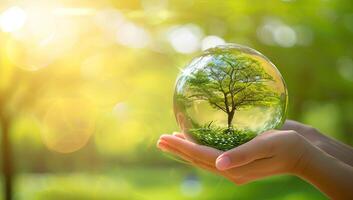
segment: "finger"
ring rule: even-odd
[[[191,162],[191,164],[205,170],[218,174],[220,174],[220,171],[217,170],[215,166],[211,166],[210,164],[207,164],[197,160],[194,160],[194,162]]]
[[[191,164],[201,168],[212,172],[220,174],[219,173],[219,172],[215,167],[214,165],[206,164],[208,163],[203,163],[203,162],[196,159],[191,158],[185,154],[174,148],[170,146],[162,141],[159,143],[160,148],[177,156],[190,163]]]
[[[298,123],[292,120],[286,120],[282,127],[281,126],[281,130],[293,130],[297,128],[298,127]]]
[[[264,158],[266,159],[262,159],[254,161],[246,165],[229,169],[230,170],[226,170],[230,176],[231,177],[230,179],[238,185],[246,184],[247,183],[267,177],[279,173],[273,166],[274,164],[272,158]]]
[[[316,144],[315,141],[317,141],[319,136],[315,130],[315,129],[307,125],[291,120],[286,120],[285,124],[283,125],[281,129],[284,130],[293,130],[315,144]]]
[[[233,178],[237,178],[242,177],[240,178],[248,177],[246,178],[254,177],[259,178],[262,176],[271,175],[278,171],[277,166],[275,162],[272,157],[271,158],[267,158],[256,160],[252,162],[245,165],[244,165],[227,170],[232,176]]]
[[[281,126],[281,130],[292,130],[296,131],[300,133],[305,132],[305,131],[308,127],[308,126],[298,122],[291,120],[286,120],[282,127]]]
[[[242,166],[247,164],[255,160],[263,158],[267,158],[272,156],[273,141],[268,136],[275,131],[270,131],[272,132],[267,132],[240,146],[226,152],[219,156],[216,161],[216,167],[220,170],[225,170],[230,168]]]
[[[195,158],[209,164],[214,165],[216,158],[220,155],[221,155],[222,151],[209,147],[201,145],[196,144],[186,140],[170,135],[162,135],[160,139],[168,143],[168,145],[184,153],[190,157]]]
[[[290,120],[286,120],[281,129],[282,130],[293,130],[301,134],[307,132],[308,128],[309,130],[310,128],[309,126],[296,121]]]
[[[163,141],[159,141],[158,144],[159,148],[163,149],[163,151],[166,151],[170,153],[179,157],[189,163],[204,170],[206,170],[216,174],[221,175],[231,180],[232,180],[231,173],[230,173],[227,171],[220,171],[216,168],[214,164],[210,165],[212,164],[205,163],[197,159],[194,159],[176,149],[170,146],[166,143]]]
[[[169,152],[181,158],[186,161],[191,162],[192,162],[193,159],[188,156],[185,154],[171,147],[166,143],[162,141],[159,141],[158,144],[158,148],[159,148],[163,151]]]
[[[183,133],[175,132],[174,131],[173,136],[174,136],[178,137],[182,139],[185,139],[185,135]]]

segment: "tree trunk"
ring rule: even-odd
[[[234,117],[235,111],[230,111],[230,112],[226,114],[228,114],[228,118],[227,125],[228,123],[228,128],[231,128],[232,126],[232,122]]]
[[[13,171],[12,158],[11,145],[9,136],[9,132],[10,120],[5,116],[1,113],[0,114],[0,120],[2,131],[1,129],[2,135],[2,143],[1,148],[2,156],[2,160],[3,180],[4,178],[3,184],[4,190],[5,200],[12,200],[12,189]]]

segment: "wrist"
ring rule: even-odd
[[[338,160],[328,154],[318,147],[313,145],[308,142],[307,149],[305,153],[305,155],[298,164],[297,170],[295,171],[295,175],[304,179],[310,182],[311,182],[314,178],[315,180],[317,175],[322,174],[323,166],[328,166],[328,164],[332,164],[333,162],[337,162]]]
[[[305,177],[309,174],[310,174],[313,169],[316,165],[316,158],[320,157],[320,153],[325,153],[304,138],[302,138],[302,144],[299,148],[303,149],[302,153],[301,154],[295,164],[291,172],[293,174],[299,177]]]
[[[315,186],[324,193],[331,199],[351,199],[353,198],[351,190],[351,186],[353,183],[352,179],[353,175],[353,168],[337,159],[331,156],[325,152],[318,148],[313,146],[312,151],[308,151],[308,161],[304,165],[301,171],[299,171],[295,174],[299,177]]]

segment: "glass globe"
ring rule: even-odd
[[[285,83],[280,73],[275,66],[263,55],[257,51],[248,47],[234,44],[227,44],[211,48],[205,51],[199,56],[193,59],[182,71],[177,80],[174,96],[174,113],[181,130],[186,136],[187,139],[200,144],[210,146],[225,151],[240,145],[250,140],[259,134],[267,130],[279,128],[285,120],[288,97]]]

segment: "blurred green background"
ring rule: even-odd
[[[289,94],[289,110],[288,117],[312,125],[325,133],[349,145],[353,144],[353,5],[350,0],[273,0],[269,1],[251,0],[247,1],[193,0],[103,0],[97,1],[75,0],[1,0],[0,7],[0,114],[2,186],[12,181],[13,199],[41,199],[45,200],[60,199],[261,199],[326,199],[316,188],[297,178],[288,176],[274,177],[241,186],[237,186],[224,179],[171,159],[157,150],[155,144],[160,134],[178,130],[173,114],[172,103],[174,82],[180,70],[203,49],[226,42],[238,43],[249,46],[263,53],[278,67],[287,83]],[[6,192],[0,186],[0,200]]]

